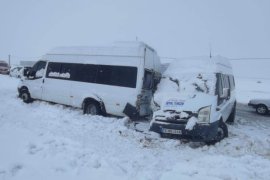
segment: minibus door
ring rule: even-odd
[[[28,87],[29,89],[32,97],[36,99],[41,99],[43,87],[43,83],[45,71],[46,63],[45,61],[38,61],[31,69],[29,72],[28,77],[28,82],[29,80]]]

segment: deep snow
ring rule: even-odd
[[[239,179],[269,179],[270,175],[270,121],[261,121],[258,115],[258,119],[250,120],[237,116],[235,125],[229,125],[229,137],[213,146],[207,146],[195,143],[185,143],[175,140],[162,139],[154,133],[140,133],[128,127],[128,122],[126,118],[118,119],[114,118],[83,115],[81,110],[59,105],[38,101],[31,104],[24,104],[17,96],[16,91],[18,80],[7,76],[0,75],[0,127],[0,180],[9,179],[41,179],[113,179]]]

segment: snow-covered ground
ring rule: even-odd
[[[270,179],[270,120],[255,118],[251,120],[238,115],[235,125],[229,125],[229,137],[213,146],[207,146],[195,143],[182,143],[176,140],[162,139],[152,133],[139,133],[128,126],[127,119],[121,119],[83,115],[81,110],[39,101],[29,104],[25,104],[16,97],[18,80],[7,76],[0,75],[0,180],[16,179],[20,180],[43,179],[117,179],[226,179]]]
[[[239,77],[235,77],[237,94],[236,93],[237,99],[237,101],[243,103],[248,103],[249,101],[250,100],[255,98],[264,99],[270,99],[270,79],[256,78],[249,78]]]
[[[231,61],[231,63],[233,67],[236,83],[237,97],[237,101],[243,103],[248,103],[249,100],[255,98],[270,99],[270,69],[269,71],[270,65],[270,60],[258,59],[251,59],[247,60],[239,60]]]

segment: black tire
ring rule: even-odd
[[[256,112],[261,115],[265,115],[269,113],[269,111],[267,107],[267,106],[264,105],[264,104],[260,104],[256,106]]]
[[[204,142],[208,145],[213,145],[218,142],[219,142],[225,138],[229,137],[228,136],[228,129],[226,124],[221,120],[220,121],[217,134],[214,140]]]
[[[20,93],[19,97],[23,100],[24,103],[31,103],[33,100],[31,97],[30,93],[26,90],[22,90]]]
[[[92,101],[87,101],[87,103],[86,101],[84,105],[83,112],[84,114],[97,115],[102,115],[102,110],[101,112],[100,104],[98,102]]]
[[[234,123],[235,119],[236,111],[236,105],[234,105],[234,106],[229,117],[228,116],[227,122],[230,124]]]

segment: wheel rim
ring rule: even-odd
[[[258,113],[263,114],[267,113],[266,112],[266,108],[263,106],[261,106],[257,108]]]
[[[28,99],[28,94],[24,93],[23,93],[21,97],[22,97],[23,101],[27,101]]]
[[[86,114],[95,115],[97,115],[97,109],[95,105],[89,104],[91,105],[88,105],[86,110]]]

